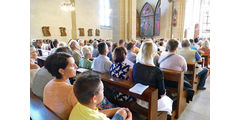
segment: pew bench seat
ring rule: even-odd
[[[52,111],[45,106],[39,97],[37,97],[30,89],[30,119],[35,120],[63,120],[59,117]]]

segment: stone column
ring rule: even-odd
[[[119,38],[119,1],[121,0],[112,0],[112,33],[113,39],[112,37],[113,41],[114,42],[118,42]]]
[[[185,14],[185,10],[186,0],[175,0],[175,5],[174,5],[177,11],[177,26],[175,27],[173,27],[173,38],[179,38],[180,42],[183,38],[184,36],[184,28]]]
[[[72,10],[74,11],[71,11],[71,15],[72,25],[72,39],[76,40],[77,38],[76,24],[76,10]],[[74,8],[75,6],[75,0],[70,0],[73,5]]]
[[[122,39],[126,41],[133,39],[136,39],[136,0],[113,0],[113,17],[112,21],[113,33],[113,40],[114,42],[118,42],[121,38]]]
[[[136,41],[136,0],[129,0],[128,3],[129,3],[128,6],[129,10],[128,8],[128,14],[129,12],[128,17],[128,40],[135,39]]]

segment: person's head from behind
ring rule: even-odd
[[[59,45],[59,47],[65,47],[66,45],[66,43],[64,42],[60,42]]]
[[[205,40],[202,45],[202,49],[205,50],[206,50],[210,49],[209,45],[209,41],[207,40]]]
[[[101,42],[98,44],[98,48],[99,54],[103,55],[107,55],[108,53],[108,47],[106,43],[105,42]]]
[[[111,51],[112,47],[112,43],[109,41],[106,42],[106,43],[108,47],[108,51]]]
[[[153,59],[157,52],[157,48],[155,44],[151,41],[147,40],[149,41],[143,42],[143,43],[140,48],[139,52],[140,58],[139,56],[140,60],[139,61],[143,64],[152,64],[153,66],[154,62],[153,64]]]
[[[57,48],[59,43],[57,39],[55,39],[52,43],[55,48]]]
[[[30,59],[36,60],[37,58],[37,52],[34,46],[32,45],[30,45]]]
[[[194,44],[194,40],[192,39],[189,40],[191,44]]]
[[[39,42],[38,41],[37,45],[40,50],[42,46],[42,41],[40,39]]]
[[[87,106],[88,105],[94,105],[96,107],[102,101],[104,97],[104,92],[103,94],[104,88],[104,87],[99,75],[95,75],[90,73],[84,73],[83,75],[77,76],[75,83],[74,81],[73,87],[74,93],[78,101],[82,104]]]
[[[120,47],[115,48],[114,52],[113,53],[113,61],[116,63],[121,63],[125,60],[126,56],[127,53],[125,48],[120,46]]]
[[[168,51],[173,52],[177,50],[178,46],[178,44],[179,44],[177,40],[171,39],[169,41],[168,39],[167,46],[168,47],[166,47]]]
[[[56,49],[55,53],[62,52],[68,53],[68,54],[72,55],[72,50],[68,47],[60,47]]]
[[[120,41],[119,39],[119,46],[125,47],[125,41],[121,39]]]
[[[72,55],[69,54],[64,52],[58,52],[53,54],[49,56],[48,56],[45,62],[45,67],[51,75],[57,78],[58,79],[66,79],[71,78],[75,76],[76,76],[76,72],[77,66],[75,63],[74,59],[73,59]]]
[[[112,53],[114,51],[117,46],[118,48],[118,43],[116,41],[114,44],[113,42],[112,49]]]
[[[194,43],[196,43],[196,45],[199,41],[198,37],[194,39]]]
[[[133,52],[134,50],[134,43],[130,42],[127,44],[127,50],[128,50]]]
[[[69,44],[69,47],[73,50],[79,50],[80,49],[79,45],[76,40],[72,40]]]
[[[163,46],[164,42],[162,41],[158,44],[161,46]]]
[[[182,43],[181,43],[183,48],[186,48],[190,46],[190,42],[187,40],[183,40]]]
[[[88,59],[92,58],[92,55],[91,50],[92,52],[91,47],[87,46],[84,46],[82,49],[82,50],[84,57],[84,58]]]
[[[84,46],[84,40],[80,39],[79,42],[79,46]]]
[[[93,44],[93,48],[97,48],[98,46],[98,41],[94,41]]]

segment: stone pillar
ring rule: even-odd
[[[112,37],[113,41],[114,42],[118,42],[119,38],[119,1],[121,0],[112,0],[112,33],[113,39]]]
[[[175,5],[174,5],[177,10],[177,26],[175,27],[173,27],[173,38],[179,38],[180,42],[183,38],[184,36],[184,28],[185,14],[185,10],[186,0],[175,0]]]
[[[72,25],[72,39],[76,40],[77,39],[77,35],[76,24],[76,10],[72,10],[74,11],[71,11],[71,15]],[[74,8],[75,6],[75,0],[70,0],[73,5]]]
[[[113,0],[113,17],[112,22],[113,32],[113,40],[114,42],[118,42],[121,38],[122,39],[126,41],[133,39],[136,39],[136,0]]]
[[[129,7],[128,11],[129,15],[128,16],[128,40],[134,39],[135,41],[136,39],[136,0],[129,0],[128,3],[129,3],[128,6],[129,6],[128,9]]]

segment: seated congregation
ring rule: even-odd
[[[122,120],[147,119],[152,120],[159,119],[164,120],[169,119],[173,120],[178,118],[195,95],[200,90],[206,90],[205,83],[209,73],[209,60],[210,53],[209,44],[207,40],[201,42],[190,40],[184,40],[180,41],[173,39],[168,40],[160,39],[159,40],[145,39],[141,41],[132,40],[129,42],[122,40],[116,43],[109,40],[98,40],[91,40],[87,41],[79,40],[71,40],[66,44],[62,42],[60,46],[58,40],[44,42],[44,46],[41,39],[36,41],[30,46],[30,67],[31,115],[31,119],[37,119],[33,107],[32,101],[37,99],[49,110],[49,114],[40,118],[51,119],[50,113],[52,113],[60,119],[67,120]],[[128,91],[137,83],[150,86],[140,95]],[[88,72],[77,72],[78,68],[88,69]],[[208,60],[203,59],[202,55],[207,56]],[[38,113],[45,111],[39,108]],[[165,105],[165,110],[161,105]]]

